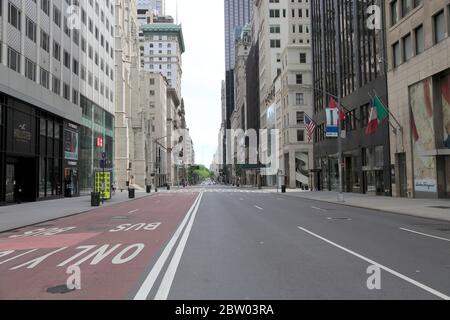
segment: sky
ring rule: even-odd
[[[186,51],[182,57],[183,68],[182,87],[182,95],[185,101],[186,119],[195,148],[197,164],[202,164],[209,168],[217,148],[221,117],[221,82],[225,76],[224,20],[224,9],[223,0],[178,0],[178,20],[182,25]],[[176,0],[166,0],[166,13],[176,18]]]

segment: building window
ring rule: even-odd
[[[306,63],[306,53],[300,53],[300,63]]]
[[[279,25],[271,25],[270,28],[270,33],[273,33],[278,34],[282,31],[281,30]]]
[[[48,0],[41,0],[41,8],[43,12],[47,15],[49,15],[50,7],[50,1]]]
[[[302,74],[296,74],[296,84],[301,84],[303,83],[303,79]]]
[[[7,59],[8,67],[13,70],[19,73],[21,72],[20,63],[20,54],[12,48],[8,47],[8,57]]]
[[[281,40],[277,39],[271,39],[270,42],[270,47],[273,48],[280,48],[281,46]]]
[[[26,20],[26,36],[31,40],[34,42],[36,42],[36,24],[27,17]]]
[[[53,20],[55,24],[59,27],[61,27],[61,11],[55,6],[53,6]]]
[[[305,113],[303,112],[296,112],[296,119],[297,125],[301,125],[304,124],[304,117]]]
[[[19,30],[21,30],[21,14],[20,10],[16,7],[10,2],[9,1],[8,14],[8,22],[13,26]]]
[[[49,76],[49,72],[46,70],[42,68],[40,68],[40,83],[44,88],[49,89],[49,80],[50,82]]]
[[[78,91],[74,89],[72,92],[72,100],[73,104],[78,105],[79,96]]]
[[[437,14],[433,17],[434,23],[434,32],[435,30],[434,37],[435,43],[438,43],[443,40],[446,36],[445,19],[444,15],[444,11],[441,11],[441,12]]]
[[[302,93],[296,93],[296,105],[303,105],[304,103],[304,94]]]
[[[271,18],[279,18],[280,16],[280,10],[276,9],[271,9],[269,12],[270,19]]]
[[[408,61],[413,56],[413,52],[412,43],[411,34],[409,34],[402,39],[403,43],[403,61]]]
[[[60,61],[61,48],[59,44],[55,40],[53,43],[53,56],[56,60]]]
[[[60,94],[61,83],[60,79],[54,76],[53,77],[52,90],[55,94],[59,96]]]
[[[50,48],[49,47],[49,36],[45,31],[41,30],[41,48],[47,52],[49,52]]]
[[[399,66],[401,63],[401,59],[400,44],[401,43],[397,42],[392,46],[393,52],[393,58],[394,68]]]
[[[29,79],[33,81],[36,81],[36,64],[30,60],[29,59],[25,59],[25,76]]]
[[[304,140],[304,130],[297,130],[297,141],[299,142],[303,142]]]
[[[63,62],[65,67],[69,69],[70,69],[70,54],[66,51],[64,51],[64,60]]]
[[[65,99],[70,101],[70,86],[68,84],[64,83],[63,86],[63,96]]]
[[[424,30],[422,24],[421,26],[415,29],[415,46],[416,54],[419,54],[423,52],[425,48],[424,41]]]

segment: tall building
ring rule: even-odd
[[[310,171],[313,167],[313,135],[308,135],[308,129],[305,125],[306,116],[312,117],[313,113],[312,82],[312,62],[311,35],[310,31],[311,27],[310,4],[306,2],[288,1],[288,41],[281,54],[281,104],[282,130],[281,135],[280,166],[284,171],[286,187],[309,189],[312,184]]]
[[[139,94],[139,70],[140,66],[138,28],[137,17],[136,0],[128,0],[124,1],[117,1],[115,7],[115,49],[116,53],[115,58],[116,92],[115,107],[115,135],[116,139],[115,148],[115,154],[116,162],[115,171],[116,173],[115,180],[119,189],[125,189],[129,184],[134,182],[135,178],[132,174],[134,155],[133,151],[134,145],[133,146],[132,118],[133,98]]]
[[[396,120],[392,122],[395,129],[391,135],[390,153],[393,170],[393,195],[400,197],[450,198],[450,37],[450,2],[444,0],[422,1],[394,1],[386,2],[385,10],[386,14],[385,27],[387,33],[389,108]]]
[[[138,11],[141,10],[150,10],[156,14],[160,16],[164,16],[165,14],[165,6],[166,8],[165,0],[137,0],[137,7]]]
[[[144,37],[144,44],[141,43],[141,58],[144,62],[144,70],[162,74],[167,80],[170,87],[174,88],[178,96],[181,97],[182,60],[182,55],[185,51],[185,47],[182,29],[181,25],[170,23],[152,23],[140,27]]]
[[[94,171],[100,169],[101,153],[106,153],[108,170],[114,166],[114,5],[108,1],[94,2],[85,0],[77,1],[78,6],[70,10],[68,1],[59,0],[49,1],[0,1],[0,136],[0,203],[19,201],[31,201],[79,195],[82,191],[92,191]],[[80,20],[66,18],[69,12],[77,15]]]
[[[387,105],[387,88],[386,83],[384,31],[366,27],[369,19],[368,7],[373,1],[321,0],[312,0],[311,4],[314,105],[314,120],[317,124],[314,141],[314,187],[319,190],[339,190],[339,156],[344,164],[342,171],[343,191],[377,195],[391,195],[391,178],[389,132],[389,124],[387,120],[381,122],[376,132],[369,135],[365,133],[369,117],[372,98],[375,94]],[[341,102],[346,114],[346,120],[340,122],[343,129],[342,152],[339,155],[336,131],[327,130],[326,110],[331,98],[343,97]],[[336,24],[337,17],[341,23]],[[330,123],[335,122],[329,117]]]
[[[225,54],[226,62],[225,60],[226,70],[225,78],[226,100],[226,118],[225,129],[231,129],[231,116],[234,109],[235,98],[234,79],[235,51],[235,43],[241,34],[241,30],[246,24],[250,22],[252,15],[252,0],[224,0],[225,28]],[[229,177],[229,172],[225,170],[225,174]],[[227,156],[224,152],[223,156],[225,160]],[[224,136],[224,145],[227,138]],[[226,147],[223,146],[225,152]]]

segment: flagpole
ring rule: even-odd
[[[391,122],[391,120],[390,122],[388,118],[388,122],[391,127],[395,130],[397,130],[397,129]],[[374,101],[374,97],[368,92],[368,96],[370,97],[372,101]],[[387,112],[389,113],[389,112],[383,105],[383,109]]]
[[[335,32],[335,38],[336,44],[335,48],[336,52],[336,57],[337,79],[337,95],[338,111],[341,104],[341,58],[340,28],[340,24],[339,7],[338,0],[335,0],[334,2]],[[342,122],[340,116],[338,116],[338,147],[339,185],[339,189],[338,202],[345,202],[343,191],[343,172],[342,149],[341,124]]]

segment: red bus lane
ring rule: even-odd
[[[129,298],[149,263],[156,260],[155,257],[169,240],[197,198],[198,193],[164,194],[144,198],[108,207],[100,208],[89,212],[36,225],[0,234],[0,299],[124,299]]]

